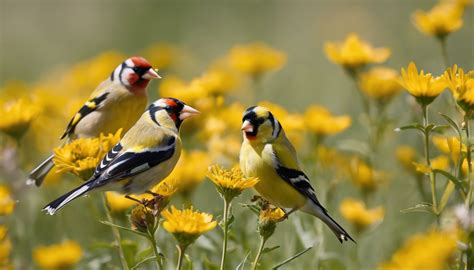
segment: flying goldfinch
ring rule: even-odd
[[[63,195],[42,209],[52,215],[58,210],[74,199],[92,190],[105,191],[116,191],[126,194],[138,194],[146,192],[151,187],[157,184],[169,175],[175,166],[180,156],[181,150],[181,141],[179,135],[179,129],[183,120],[199,113],[197,110],[174,98],[165,98],[154,101],[137,122],[124,136],[119,143],[113,147],[97,166],[93,176],[82,185]]]
[[[101,83],[93,92],[89,99],[79,110],[70,121],[61,139],[66,138],[67,141],[85,137],[95,137],[102,133],[115,133],[118,129],[122,128],[124,132],[130,129],[143,112],[147,104],[147,94],[146,89],[150,80],[154,79],[161,78],[152,67],[147,60],[141,57],[130,57],[121,64],[111,73],[110,77]],[[45,177],[54,165],[53,160],[53,155],[52,155],[31,171],[27,183],[30,184],[34,183],[38,186],[41,185]]]
[[[255,186],[256,191],[265,199],[276,206],[285,209],[286,216],[296,210],[300,210],[321,219],[335,234],[341,243],[350,239],[355,242],[349,234],[329,215],[327,211],[319,202],[307,176],[300,168],[295,149],[287,138],[280,123],[267,108],[257,106],[248,108],[244,113],[242,129],[244,139],[241,147],[240,156],[240,167],[245,176],[250,177],[258,177],[260,180]]]

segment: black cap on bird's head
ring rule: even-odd
[[[143,93],[147,86],[150,80],[157,79],[161,78],[151,65],[144,57],[134,56],[127,59],[113,71],[110,77],[112,82],[116,82],[121,84],[134,93]]]
[[[246,138],[251,141],[255,141],[268,142],[278,138],[282,130],[281,124],[279,122],[267,108],[259,106],[251,106],[244,112],[242,121],[243,123],[241,128]]]
[[[176,128],[180,129],[179,128],[182,122],[182,121],[195,115],[201,113],[195,109],[181,101],[175,98],[162,98],[157,100],[149,106],[148,110],[151,118],[156,124],[160,125],[159,121],[156,117],[156,113],[159,111],[165,111],[168,117],[172,119],[175,124]]]

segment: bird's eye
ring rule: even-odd
[[[136,73],[139,73],[140,69],[139,67],[135,66],[131,69]]]

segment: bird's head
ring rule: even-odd
[[[114,83],[118,83],[124,86],[131,91],[136,94],[143,94],[150,80],[155,79],[159,79],[161,78],[146,59],[138,56],[134,56],[127,59],[114,70],[111,75],[110,78]]]
[[[259,106],[250,107],[244,112],[242,122],[243,122],[242,127],[243,135],[250,141],[260,142],[265,143],[270,142],[274,140],[278,137],[282,130],[281,124],[279,122],[267,108]]]
[[[179,100],[174,98],[161,98],[156,101],[149,106],[148,110],[151,118],[156,124],[161,125],[165,125],[171,121],[178,130],[182,122],[186,119],[196,115],[200,113],[199,111]]]

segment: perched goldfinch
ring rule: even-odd
[[[265,199],[271,203],[283,209],[290,209],[289,211],[285,210],[287,216],[295,210],[300,210],[319,218],[333,231],[341,243],[345,240],[349,239],[355,242],[352,238],[335,220],[331,218],[327,211],[319,202],[307,176],[300,168],[295,149],[287,138],[280,123],[267,108],[258,106],[248,108],[244,113],[242,129],[244,140],[241,147],[240,156],[240,167],[245,176],[250,177],[258,177],[260,180],[255,186],[256,191]]]
[[[88,137],[95,137],[102,133],[114,133],[122,127],[125,133],[137,121],[147,105],[147,94],[146,89],[150,80],[154,79],[161,78],[152,67],[147,60],[141,57],[130,57],[121,64],[111,73],[110,77],[101,83],[93,92],[89,99],[74,116],[69,123],[61,139],[65,138],[69,141],[77,138]],[[34,183],[38,186],[41,185],[45,177],[54,165],[53,162],[53,154],[34,169],[30,173],[27,183],[30,184]]]
[[[147,191],[169,175],[175,166],[180,156],[181,150],[181,141],[179,135],[179,129],[183,120],[199,113],[197,110],[174,98],[164,98],[153,102],[137,122],[124,136],[118,144],[113,147],[97,166],[93,176],[85,183],[55,200],[42,209],[52,215],[72,200],[92,190],[107,191],[116,191],[126,194],[139,194]]]

